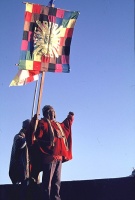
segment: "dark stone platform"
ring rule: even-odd
[[[121,177],[123,178],[102,179],[89,180],[71,181],[63,181],[61,184],[61,199],[64,200],[135,200],[135,177]],[[41,195],[41,184],[28,186],[25,188],[20,185],[16,185],[16,186],[9,184],[5,185],[0,185],[0,200],[42,200]]]

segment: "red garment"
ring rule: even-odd
[[[50,121],[46,119],[43,118],[40,120],[39,121],[37,129],[35,133],[35,136],[39,145],[40,149],[46,156],[47,161],[53,160],[56,159],[62,159],[63,162],[72,159],[72,140],[71,127],[73,120],[73,115],[68,115],[66,119],[61,123],[59,123],[54,121]]]

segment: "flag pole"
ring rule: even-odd
[[[32,108],[32,112],[31,119],[34,115],[34,113],[36,100],[37,93],[39,80],[39,74],[38,76],[38,80],[36,82],[35,89],[33,103]]]
[[[42,72],[41,75],[40,81],[40,85],[38,97],[37,109],[36,114],[37,114],[37,118],[35,122],[34,131],[32,135],[32,144],[36,139],[34,133],[37,127],[38,123],[38,117],[40,113],[40,109],[42,97],[44,82],[45,76],[45,72]],[[32,116],[33,118],[34,112],[35,102],[36,98],[38,85],[38,81],[37,81],[35,89],[34,99],[33,103]],[[38,175],[36,182],[39,183],[40,183],[40,175]],[[30,171],[31,171],[29,166],[29,173],[30,175]]]
[[[37,117],[40,115],[40,110],[42,97],[44,82],[45,77],[45,73],[44,70],[41,74],[40,86],[39,91],[38,99],[37,108],[37,112],[36,110]],[[36,131],[38,120],[38,118],[36,121],[35,128]]]

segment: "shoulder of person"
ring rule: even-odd
[[[38,125],[41,125],[48,124],[48,121],[44,118],[42,118],[38,121]]]

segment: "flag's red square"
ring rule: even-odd
[[[37,4],[33,4],[32,14],[33,13],[34,13],[37,14],[35,13],[40,14],[41,12],[41,5]]]
[[[21,49],[21,50],[26,51],[28,48],[28,41],[26,40],[22,40]]]
[[[73,28],[67,28],[66,30],[65,37],[72,37],[73,32]]]
[[[25,14],[25,21],[31,22],[32,17],[32,13],[26,11]]]
[[[65,17],[64,16],[64,12],[65,14],[64,10],[57,9],[56,17],[61,18]]]

